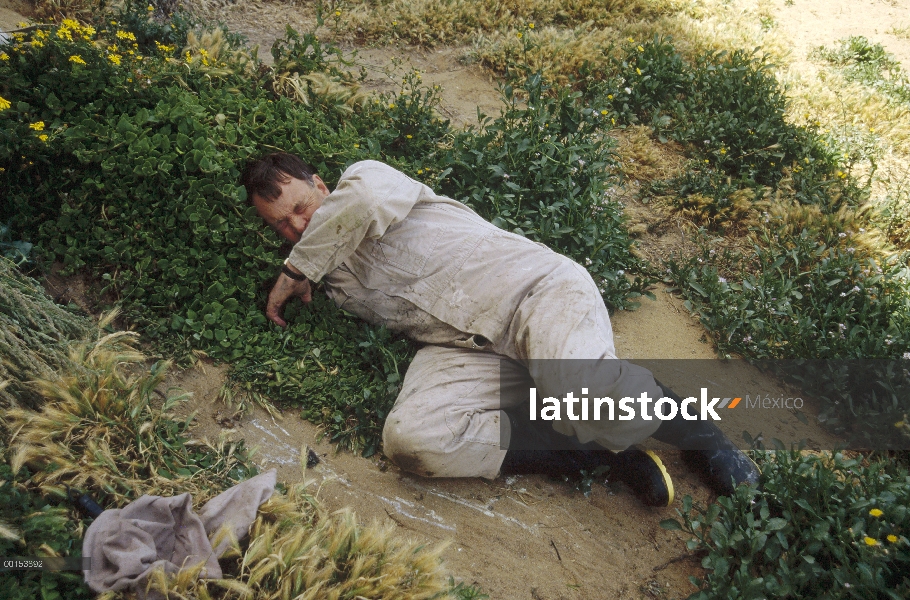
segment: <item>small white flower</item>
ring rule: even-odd
[[[718,277],[718,281],[721,283],[725,283],[727,282],[726,278],[722,277]]]
[[[624,88],[624,89],[627,94],[631,94],[632,92],[632,90],[628,87]]]
[[[838,233],[838,237],[841,238],[845,238],[847,234],[843,232],[839,232],[841,233]]]
[[[910,360],[910,352],[905,352],[902,356],[903,359],[906,360]]]
[[[841,297],[845,297],[847,294],[845,292],[841,292],[840,295]]]
[[[622,275],[624,275],[624,270],[621,269],[617,271],[617,274],[621,276]]]
[[[857,292],[861,291],[861,288],[858,286],[854,286],[851,291],[853,292]]]

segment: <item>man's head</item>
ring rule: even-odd
[[[285,153],[273,153],[260,159],[249,162],[242,173],[241,182],[247,190],[248,198],[261,217],[283,237],[292,243],[296,243],[308,226],[313,214],[321,206],[322,202],[330,192],[321,179],[313,173],[312,168],[296,156]]]

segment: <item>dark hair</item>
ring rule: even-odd
[[[288,153],[276,152],[248,162],[241,175],[241,184],[246,188],[248,200],[251,204],[254,195],[258,196],[268,202],[276,200],[281,194],[280,184],[286,184],[293,178],[303,180],[313,185],[313,168],[298,157]]]

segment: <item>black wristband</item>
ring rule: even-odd
[[[307,277],[301,273],[296,273],[293,271],[286,265],[283,265],[281,270],[283,274],[296,281],[307,281]]]

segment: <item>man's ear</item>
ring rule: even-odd
[[[332,193],[331,192],[323,181],[319,176],[314,174],[312,178],[314,185],[321,191],[326,194]]]

